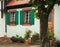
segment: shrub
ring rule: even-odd
[[[13,42],[17,42],[18,39],[14,36],[12,36],[11,39]]]
[[[52,32],[49,33],[49,38],[50,40],[54,38],[54,33]]]
[[[31,39],[33,42],[39,40],[39,33],[34,33],[36,34],[33,34]]]
[[[59,47],[60,47],[60,41],[58,39],[56,42],[56,46]]]
[[[28,30],[27,32],[26,30],[25,37],[23,38],[28,39],[29,39],[31,34],[31,30]]]
[[[20,43],[24,43],[24,38],[20,37],[19,36],[19,41]]]
[[[17,36],[12,36],[11,39],[14,43],[15,42],[24,43],[24,38],[20,37],[22,36],[19,37],[19,35],[15,35]]]

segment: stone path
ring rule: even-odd
[[[0,44],[0,47],[40,47],[40,45],[28,45],[22,44],[18,44],[14,43],[16,44]]]

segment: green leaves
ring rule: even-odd
[[[32,4],[32,0],[30,0],[29,4]]]
[[[60,0],[56,0],[56,2],[59,6],[60,4]]]
[[[35,12],[35,16],[38,20],[40,18],[40,14],[36,13]]]
[[[60,0],[30,0],[30,4],[32,4],[32,5],[35,9],[32,10],[35,12],[35,16],[36,18],[40,18],[40,16],[41,16],[45,13],[47,16],[53,8],[56,3],[59,5],[60,5]],[[38,14],[38,11],[36,14],[36,11],[40,9],[37,8],[41,8],[42,12],[40,10],[41,13]],[[48,5],[46,8],[45,5]]]
[[[37,7],[41,4],[37,2],[39,1],[38,0],[30,0],[29,4],[32,4],[33,7]]]
[[[54,0],[45,0],[46,4],[48,5],[52,5],[54,2]]]
[[[1,1],[3,0],[0,0]]]

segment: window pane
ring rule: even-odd
[[[29,11],[24,11],[24,21],[25,23],[29,23],[29,14],[30,16]]]

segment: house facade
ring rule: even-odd
[[[35,13],[31,10],[35,8],[31,7],[32,6],[28,4],[29,0],[11,0],[7,5],[6,3],[7,12],[3,14],[3,18],[0,17],[1,21],[0,19],[0,25],[1,23],[0,28],[1,26],[0,33],[0,37],[3,37],[5,33],[6,32],[7,32],[7,36],[10,37],[14,36],[19,35],[23,37],[24,37],[24,35],[26,31],[27,30],[31,30],[33,35],[35,32],[40,33],[40,19],[35,18]],[[54,8],[51,12],[49,18],[48,26],[49,28],[53,27],[54,29],[52,30],[56,31],[58,29],[54,28],[55,26],[55,24],[53,23],[57,22],[55,20],[57,19],[53,19],[57,17],[55,16],[54,18],[55,13],[54,15],[56,9],[58,8]],[[58,35],[55,33],[56,34],[55,37]],[[55,5],[55,7],[56,7],[56,6]],[[2,23],[2,21],[3,21],[3,22]],[[57,25],[57,24],[56,23],[56,25]],[[7,27],[7,28],[6,29],[6,27]]]

